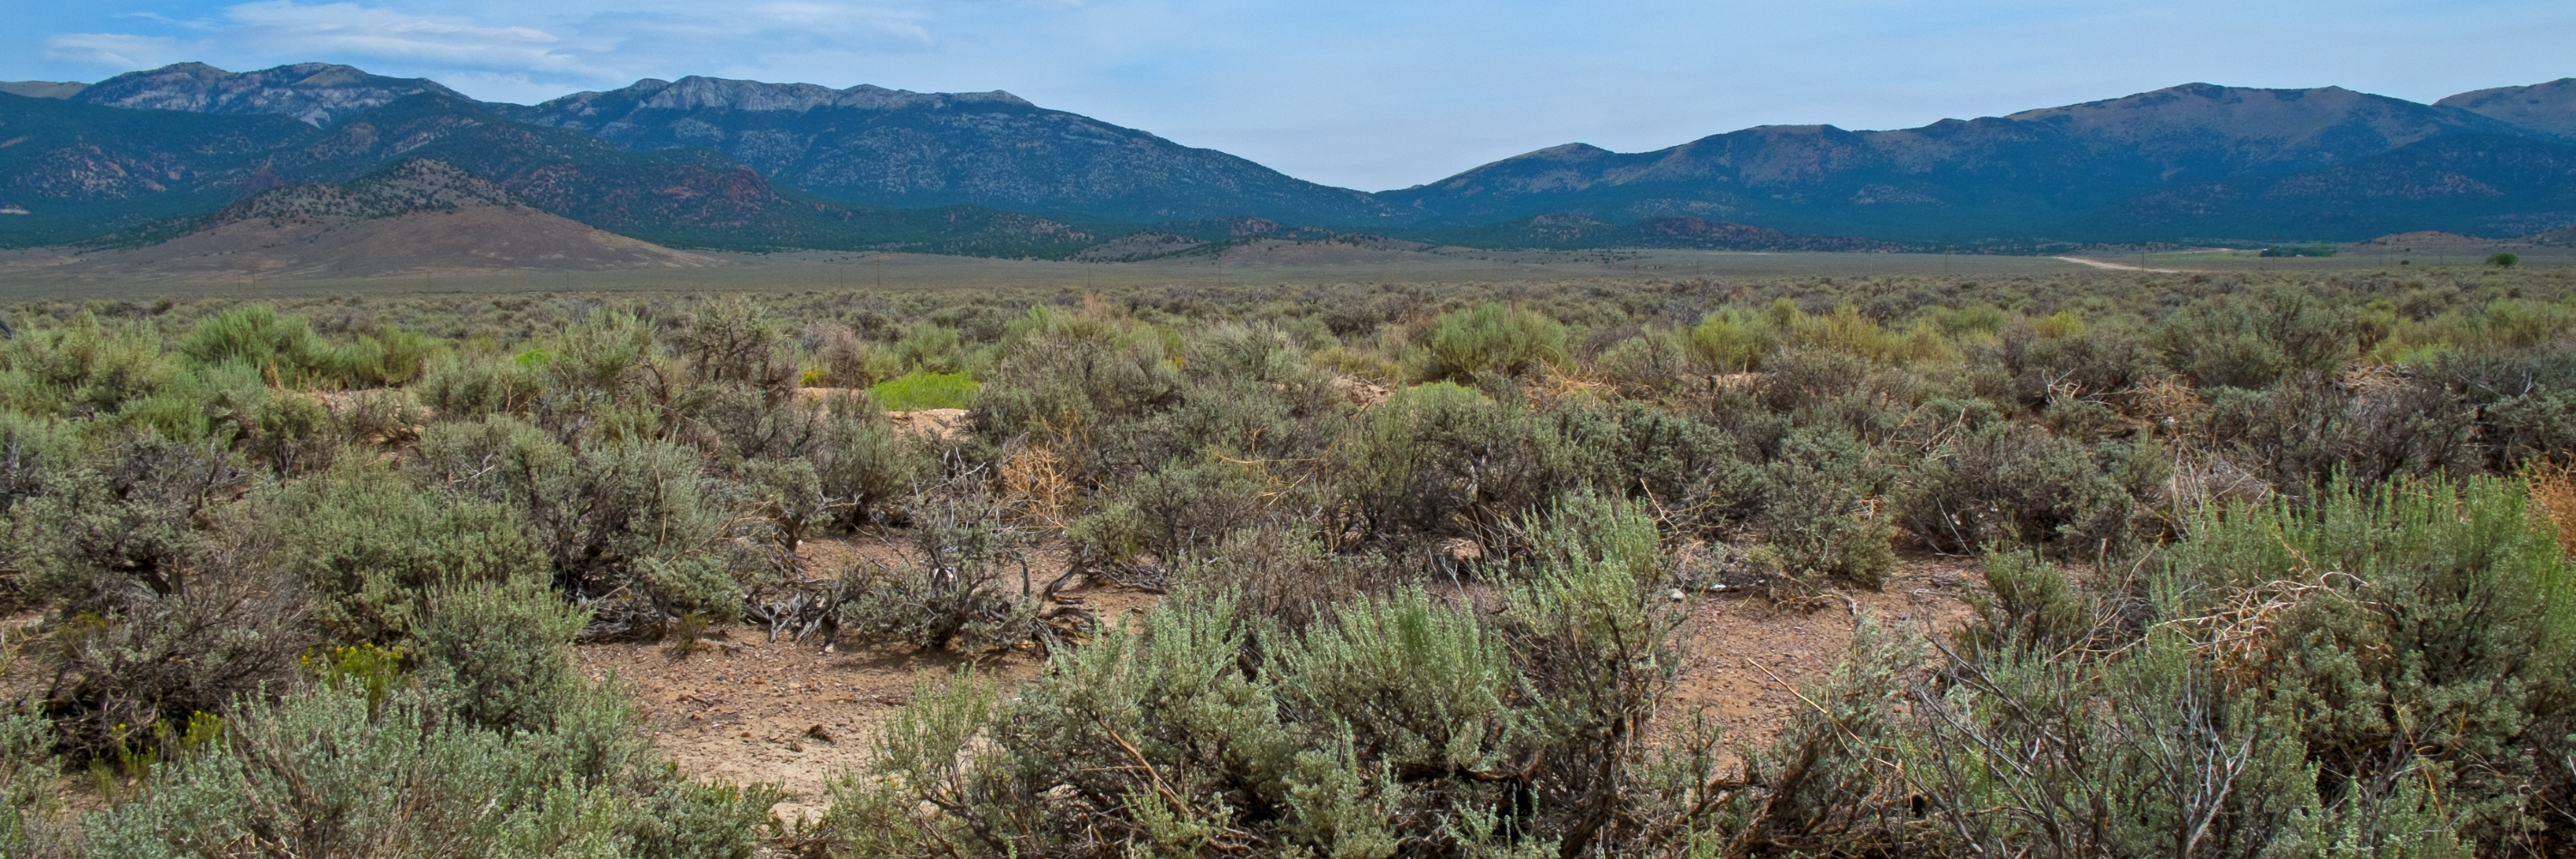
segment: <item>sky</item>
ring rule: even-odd
[[[575,92],[691,75],[934,91],[1007,90],[1037,103],[1243,156],[1299,178],[1368,191],[1412,186],[1527,151],[1574,141],[1638,152],[1754,125],[1827,123],[1851,129],[1898,128],[2120,96],[2190,82],[2269,87],[2337,86],[2425,102],[2462,91],[2576,77],[2576,3],[2559,0],[2129,2],[2125,0],[1771,1],[1590,0],[1586,2],[1345,0],[372,0],[349,2],[179,0],[0,0],[0,80],[85,80],[191,59],[238,71],[311,60],[351,64],[377,74],[430,77],[478,99],[527,103]]]

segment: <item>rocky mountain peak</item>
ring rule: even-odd
[[[462,95],[429,79],[380,77],[349,66],[323,63],[301,63],[236,74],[204,63],[188,62],[116,76],[87,87],[70,97],[75,102],[125,108],[170,110],[218,114],[274,114],[290,116],[316,126],[327,126],[346,116],[417,93],[432,92],[462,99]]]
[[[1003,91],[975,93],[921,93],[862,84],[839,90],[806,83],[777,84],[755,81],[689,76],[659,88],[638,106],[645,109],[692,110],[707,108],[765,112],[804,112],[829,107],[886,110],[915,107],[941,108],[954,104],[1001,104],[1031,106],[1026,101]]]

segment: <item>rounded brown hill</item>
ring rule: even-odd
[[[443,162],[417,158],[344,184],[309,184],[273,188],[210,215],[173,239],[140,247],[91,253],[55,273],[106,277],[171,276],[232,272],[282,278],[359,277],[412,273],[486,274],[519,270],[578,271],[679,268],[721,265],[718,260],[611,233],[524,205],[501,186]]]

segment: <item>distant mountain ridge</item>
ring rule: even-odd
[[[2285,90],[2191,84],[2117,98],[1906,129],[1855,132],[1828,125],[1754,127],[1638,154],[1570,143],[1508,158],[1427,185],[1373,194],[1302,181],[1238,157],[1034,104],[1006,92],[940,93],[687,77],[521,105],[476,103],[433,81],[379,76],[317,62],[239,73],[186,62],[87,85],[0,82],[0,203],[32,212],[0,219],[0,243],[59,241],[220,209],[286,183],[345,181],[409,158],[432,158],[489,181],[526,205],[641,238],[699,247],[894,247],[942,252],[1063,255],[1143,230],[1203,242],[1373,234],[1436,242],[1547,247],[1626,243],[1662,246],[1877,250],[1961,245],[2003,249],[2055,242],[2289,238],[2344,240],[2416,228],[2506,235],[2576,225],[2557,165],[2576,163],[2576,79],[2466,93],[2428,105],[2336,88]]]
[[[635,151],[703,147],[740,159],[773,178],[848,204],[897,207],[965,204],[1032,212],[1065,212],[1141,223],[1247,215],[1307,223],[1347,224],[1372,220],[1394,210],[1368,194],[1298,180],[1244,159],[1213,150],[1186,147],[1145,132],[1031,104],[1006,92],[920,93],[861,85],[837,91],[820,86],[690,77],[674,82],[647,80],[617,91],[579,93],[532,106],[494,106],[501,115],[532,124],[583,131]]]
[[[2552,134],[2576,142],[2576,78],[2563,78],[2542,84],[2493,88],[2455,95],[2438,101],[2437,105],[2467,110],[2522,127]]]
[[[1689,216],[1762,224],[1786,230],[1926,241],[1956,241],[2057,232],[2063,238],[2123,238],[2121,225],[2085,217],[2096,209],[2171,186],[2213,181],[2248,172],[2303,172],[2368,158],[2427,138],[2452,134],[2539,135],[2462,109],[2430,106],[2343,90],[2262,90],[2195,84],[2122,98],[1893,131],[1848,131],[1831,126],[1767,126],[1721,134],[1651,153],[1617,153],[1578,144],[1545,149],[1486,165],[1432,184],[1379,195],[1412,208],[1420,219],[1456,223],[1567,213],[1620,222],[1657,217]]]
[[[0,147],[0,199],[31,212],[0,219],[0,242],[20,245],[58,243],[107,234],[161,235],[171,219],[213,212],[282,185],[347,182],[413,159],[435,160],[470,173],[534,208],[626,235],[668,245],[713,248],[860,247],[1001,255],[1065,254],[1099,240],[1075,225],[1041,217],[965,207],[895,210],[843,205],[773,183],[745,165],[703,148],[634,153],[579,132],[509,122],[468,101],[425,91],[353,114],[325,129],[273,115],[212,115],[121,109],[0,94],[0,131],[28,130],[14,146]]]

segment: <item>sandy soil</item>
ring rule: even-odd
[[[759,629],[734,627],[717,630],[684,658],[662,644],[595,644],[578,648],[582,667],[600,677],[613,670],[637,695],[647,736],[686,771],[704,778],[779,784],[789,796],[773,810],[789,819],[821,813],[833,778],[864,763],[873,735],[922,682],[940,682],[967,666],[1014,684],[1035,678],[1044,666],[1040,653],[1016,651],[971,658],[947,652],[913,652],[901,647],[827,649],[819,642],[769,641]],[[1910,557],[1882,591],[1823,596],[1804,607],[1786,607],[1752,595],[1721,595],[1699,601],[1687,631],[1687,660],[1671,715],[1704,708],[1724,729],[1729,748],[1770,743],[1800,702],[1795,691],[1822,679],[1846,656],[1859,612],[1870,612],[1889,624],[1927,624],[1938,633],[1956,629],[1970,617],[1963,596],[1978,581],[1973,558]],[[1064,593],[1106,621],[1132,617],[1153,605],[1160,597],[1135,589],[1084,584]],[[815,570],[890,554],[882,541],[815,541],[799,550]],[[1060,571],[1061,557],[1042,557],[1035,566]]]
[[[1773,742],[1795,709],[1803,706],[1797,692],[1825,678],[1847,656],[1861,611],[1875,616],[1883,625],[1926,625],[1937,635],[1963,627],[1972,615],[1964,596],[1973,588],[1983,588],[1976,558],[1908,557],[1880,591],[1840,591],[1792,608],[1752,594],[1725,595],[1699,604],[1690,628],[1685,664],[1671,713],[1684,713],[1699,707],[1724,728],[1727,747],[1760,746]]]
[[[1015,686],[1036,677],[1045,661],[1035,648],[969,656],[945,651],[915,651],[907,647],[828,647],[820,639],[771,641],[766,631],[746,625],[714,628],[686,654],[667,644],[623,643],[584,644],[575,649],[580,666],[596,679],[614,673],[635,695],[646,736],[691,775],[739,783],[772,783],[788,794],[772,811],[785,819],[810,818],[827,806],[830,781],[865,762],[874,733],[922,682],[943,682],[967,667]],[[897,552],[888,541],[865,537],[809,540],[798,548],[799,560],[816,575],[827,575],[849,564],[896,561]],[[1150,592],[1118,586],[1080,583],[1060,593],[1057,601],[1082,607],[1110,623],[1140,613],[1160,598]],[[1032,570],[1042,583],[1064,570],[1061,553],[1040,550],[1032,559]]]

